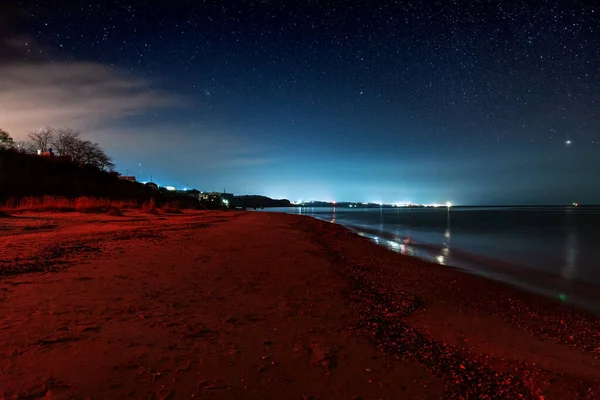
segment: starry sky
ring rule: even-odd
[[[165,185],[306,200],[479,204],[543,204],[600,203],[600,6],[593,1],[402,1],[252,0],[204,1],[3,1],[0,6],[0,126],[19,140],[31,130],[44,125],[76,128],[112,155],[120,172]]]

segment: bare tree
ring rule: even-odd
[[[82,148],[82,159],[84,164],[91,165],[95,165],[99,155],[102,151],[100,147],[97,143],[93,143],[89,141],[84,141]]]
[[[111,171],[117,166],[113,163],[113,159],[102,151],[102,153],[98,160],[99,165],[98,166],[99,168],[103,170]]]
[[[49,144],[53,141],[55,129],[51,127],[47,126],[45,127],[39,128],[29,133],[28,137],[30,141],[36,148],[36,150],[47,151]]]
[[[18,141],[14,143],[14,148],[18,150],[20,152],[27,154],[35,154],[36,152],[36,148],[31,142],[27,141]]]
[[[0,148],[8,148],[13,147],[14,143],[14,141],[10,134],[2,129],[0,129]]]
[[[107,155],[98,143],[80,139],[81,133],[68,127],[57,129],[50,127],[45,127],[34,131],[29,134],[29,141],[22,145],[23,151],[35,153],[36,149],[47,149],[48,145],[51,145],[56,155],[61,156],[68,156],[75,162],[84,165],[90,165],[103,170],[106,169],[110,170],[115,167],[111,157]]]
[[[72,158],[73,161],[82,164],[84,164],[84,153],[86,152],[86,148],[88,141],[84,141],[79,139],[77,139],[73,144],[72,148],[70,150],[68,155]]]
[[[70,128],[61,128],[56,130],[50,141],[50,143],[53,147],[55,153],[60,156],[71,156],[77,144],[80,140],[79,137],[81,133]]]
[[[112,163],[112,159],[105,153],[98,143],[93,143],[89,141],[79,141],[77,151],[77,158],[80,163],[88,165],[94,166],[100,169],[110,168],[114,168],[114,164]]]

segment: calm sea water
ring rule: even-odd
[[[271,209],[275,211],[303,214],[343,225],[383,246],[403,254],[458,268],[504,282],[600,313],[600,208],[569,207],[553,208],[520,207],[494,208],[453,208],[389,208],[373,209],[325,208],[303,208]]]

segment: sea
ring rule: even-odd
[[[509,284],[536,293],[600,314],[600,207],[569,206],[565,207],[488,207],[382,208],[298,207],[268,209],[274,211],[305,215],[342,225],[384,247],[407,256],[418,258]]]

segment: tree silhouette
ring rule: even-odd
[[[33,131],[28,134],[29,141],[36,147],[36,150],[40,150],[43,152],[47,151],[48,145],[52,142],[54,138],[55,132],[54,128],[46,126],[48,127],[39,128]]]
[[[16,141],[14,144],[14,148],[20,152],[22,153],[29,154],[35,154],[37,149],[36,148],[30,141]]]
[[[10,134],[2,129],[0,129],[0,147],[9,148],[13,146],[14,145],[14,141]]]
[[[70,128],[61,128],[54,130],[54,134],[50,140],[50,144],[52,145],[54,153],[60,156],[72,156],[73,152],[74,152],[78,142],[80,141],[79,137],[81,133]]]
[[[58,156],[64,156],[68,157],[73,161],[80,164],[93,166],[103,170],[112,170],[115,166],[111,159],[104,151],[99,144],[86,140],[82,140],[80,132],[67,127],[57,129],[50,127],[43,127],[32,132],[27,136],[29,137],[28,146],[24,145],[29,151],[32,147],[36,149],[47,149],[51,144],[54,153]]]

